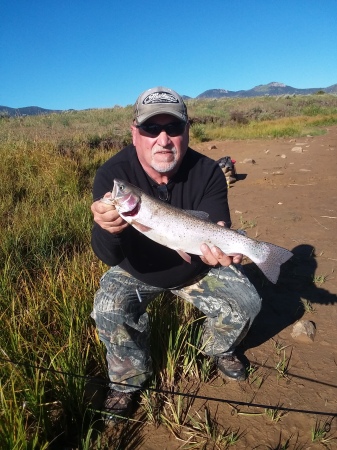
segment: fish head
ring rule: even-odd
[[[111,197],[112,201],[119,213],[123,216],[132,216],[137,214],[140,208],[141,198],[136,187],[127,182],[118,179],[114,179],[114,184]]]

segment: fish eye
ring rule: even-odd
[[[120,186],[120,190],[123,191],[125,189],[125,185],[121,184]]]

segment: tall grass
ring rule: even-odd
[[[304,116],[288,117],[279,119],[260,121],[262,122],[256,121],[245,124],[237,124],[226,127],[213,125],[208,132],[208,135],[217,140],[234,139],[249,139],[266,138],[299,137],[309,135],[316,135],[324,132],[317,127],[322,127],[337,124],[337,114],[333,114],[331,115]]]
[[[83,419],[87,420],[88,414],[84,400],[84,376],[87,372],[89,363],[98,358],[97,342],[89,316],[93,293],[103,269],[90,250],[91,217],[89,207],[90,201],[90,188],[95,168],[91,160],[83,153],[81,162],[60,156],[52,144],[39,142],[40,136],[34,142],[20,139],[11,145],[9,139],[1,144],[0,188],[1,214],[0,266],[1,270],[0,299],[2,332],[0,336],[1,398],[2,408],[0,414],[0,448],[44,448],[55,440],[62,442],[77,441],[83,433]],[[62,372],[76,375],[70,377]]]
[[[91,215],[90,211],[92,182],[97,168],[124,144],[130,142],[129,124],[132,117],[131,107],[123,108],[116,107],[109,110],[76,111],[45,116],[0,119],[0,272],[0,449],[91,448],[107,448],[102,438],[104,429],[97,413],[86,398],[86,377],[106,376],[105,356],[90,315],[94,294],[102,274],[107,268],[94,255],[90,247]],[[337,122],[336,96],[311,96],[296,99],[266,99],[189,101],[190,115],[203,120],[204,137],[221,139],[302,134],[313,127]],[[202,319],[196,310],[177,299],[164,297],[156,300],[150,307],[154,375],[150,386],[170,390],[176,384],[183,389],[192,378],[198,382],[207,381],[212,371],[212,362],[203,355],[201,336]],[[144,392],[142,406],[147,419],[177,432],[176,425],[187,424],[190,403]],[[126,448],[127,431],[112,436],[114,448]],[[238,111],[250,118],[247,124],[232,123],[233,111]],[[277,106],[283,118],[276,120]],[[201,428],[209,429],[209,417]],[[285,119],[287,107],[293,116]],[[209,115],[217,120],[210,121]]]

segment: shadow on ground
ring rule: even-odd
[[[250,279],[263,299],[261,311],[255,320],[247,336],[241,346],[243,351],[260,345],[272,338],[286,328],[300,319],[305,312],[303,304],[303,300],[307,300],[312,304],[333,304],[337,303],[337,296],[322,288],[313,282],[317,265],[313,246],[306,244],[301,244],[292,249],[294,256],[286,263],[281,268],[280,276],[277,284],[275,285],[265,280],[257,270],[256,266],[252,264],[248,264],[244,266],[247,275]]]

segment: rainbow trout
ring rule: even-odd
[[[186,211],[179,209],[147,195],[140,189],[127,182],[115,178],[111,198],[101,199],[106,203],[114,205],[122,218],[140,232],[154,241],[176,251],[184,260],[191,262],[190,254],[201,255],[200,247],[204,242],[210,247],[217,246],[227,255],[243,254],[250,258],[261,270],[270,281],[275,284],[278,279],[281,265],[292,257],[292,253],[288,250],[278,246],[247,237],[235,231],[216,224],[202,218],[198,212]]]

